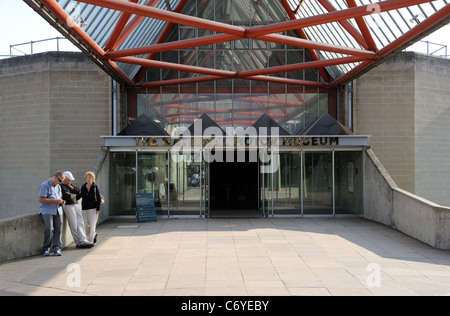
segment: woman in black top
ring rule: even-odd
[[[82,198],[82,211],[86,229],[86,234],[88,237],[89,242],[94,243],[97,241],[96,224],[97,226],[98,215],[100,211],[101,203],[102,200],[99,188],[95,182],[95,174],[90,171],[85,174],[85,178],[86,182],[81,188],[80,198]]]

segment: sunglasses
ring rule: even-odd
[[[62,183],[63,182],[56,174],[55,176],[60,183]]]

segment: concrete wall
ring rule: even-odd
[[[448,191],[450,184],[450,146],[448,140],[450,133],[450,91],[449,87],[450,77],[450,59],[429,56],[411,52],[399,54],[357,79],[354,83],[355,98],[354,96],[355,133],[372,135],[370,143],[383,165],[400,188],[442,205],[450,206],[450,195]]]
[[[0,201],[0,219],[14,218],[37,213],[39,209],[38,198],[38,186],[58,170],[71,170],[76,179],[75,185],[80,186],[84,183],[84,173],[92,169],[99,155],[103,144],[102,135],[111,135],[111,117],[112,113],[111,96],[111,78],[82,53],[45,53],[36,55],[0,60]]]
[[[364,161],[364,183],[365,191],[364,212],[367,219],[373,220],[392,227],[406,234],[426,243],[435,248],[450,250],[450,208],[441,206],[399,188],[398,187],[383,167],[373,151],[368,149]]]
[[[44,225],[41,216],[37,214],[22,216],[0,220],[0,263],[4,261],[13,260],[41,254],[44,234]],[[99,186],[101,192],[105,197],[109,197],[109,162],[107,150],[102,150],[98,157],[96,162],[91,169],[96,175],[96,182]],[[69,226],[63,215],[62,240],[63,247],[70,245],[73,241]],[[100,224],[109,218],[109,200],[106,198],[105,204],[102,205],[98,220],[98,224]]]
[[[395,189],[393,192],[393,220],[395,228],[404,233],[437,248],[450,250],[450,208],[441,206],[400,189]]]
[[[415,192],[415,160],[414,137],[414,125],[415,65],[398,57],[394,57],[356,80],[354,84],[354,133],[362,135],[371,135],[370,143],[385,168],[400,187],[411,192]]]
[[[76,179],[75,185],[80,186],[84,183],[84,173],[92,169],[97,173],[97,180],[103,195],[107,197],[108,180],[102,179],[102,166],[104,158],[102,135],[111,135],[112,102],[111,93],[111,78],[94,64],[90,59],[81,53],[45,53],[29,56],[0,60],[0,201],[0,262],[40,254],[42,249],[44,226],[39,213],[38,193],[39,185],[54,174],[58,170],[71,170]],[[73,240],[65,221],[63,227],[63,245],[69,245]],[[104,203],[99,221],[103,221],[108,215],[108,205]]]
[[[371,220],[379,222],[385,225],[392,226],[393,221],[392,218],[392,190],[398,188],[397,186],[381,163],[377,156],[374,153],[372,149],[366,151],[364,162],[364,216]]]
[[[42,254],[42,248],[44,236],[44,224],[40,215],[34,214],[35,215],[30,215],[7,219],[8,220],[0,220],[0,263],[5,261],[18,259],[40,254]],[[63,247],[67,246],[73,242],[73,238],[71,234],[66,220],[64,218],[63,223],[62,243]]]
[[[415,95],[415,176],[416,189],[414,193],[427,199],[439,204],[450,206],[450,144],[449,140],[450,132],[450,59],[435,57],[431,58],[423,55],[415,55],[416,74],[415,79],[416,84]]]

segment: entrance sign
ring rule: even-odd
[[[149,221],[155,221],[157,220],[156,215],[156,211],[153,194],[151,193],[138,193],[135,195],[136,203],[136,207],[137,211],[136,215],[138,222]]]
[[[272,131],[271,136],[264,135],[210,136],[203,137],[183,136],[175,136],[171,137],[165,136],[127,136],[105,137],[105,146],[123,150],[155,151],[153,152],[170,151],[172,160],[177,163],[191,159],[191,154],[195,154],[195,162],[235,162],[233,153],[237,151],[237,162],[246,162],[245,152],[249,152],[249,162],[255,162],[259,160],[262,164],[260,168],[262,174],[276,173],[279,169],[278,153],[283,152],[293,152],[305,150],[337,150],[347,148],[360,148],[368,146],[368,136],[345,135],[323,136],[304,135],[298,136],[279,136]]]
[[[242,127],[227,127],[226,132],[218,126],[211,126],[203,128],[202,120],[195,120],[193,128],[184,128],[180,127],[175,129],[171,136],[165,135],[160,136],[156,135],[148,136],[119,136],[111,137],[105,136],[105,146],[110,147],[132,147],[138,149],[167,149],[176,153],[180,153],[205,151],[209,152],[216,151],[231,151],[256,150],[260,152],[277,151],[284,148],[290,150],[300,149],[310,147],[327,147],[334,148],[344,146],[368,147],[368,136],[348,135],[299,135],[289,136],[278,127],[257,127],[252,126],[244,130]]]
[[[203,150],[209,148],[222,145],[224,149],[230,150],[247,149],[256,149],[260,146],[270,147],[277,146],[280,148],[288,148],[291,150],[298,148],[323,147],[333,147],[337,148],[344,147],[369,147],[368,140],[369,136],[359,135],[346,135],[344,136],[299,136],[277,137],[267,137],[258,136],[254,137],[234,136],[198,137],[185,137],[149,136],[151,137],[142,136],[138,137],[134,136],[103,136],[106,147],[123,147],[143,149],[171,149],[175,146],[191,147],[194,152],[196,148]]]

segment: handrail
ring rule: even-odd
[[[448,54],[448,46],[443,44],[433,42],[425,40],[422,40],[417,43],[422,43],[426,44],[426,51],[421,51],[417,49],[412,50],[424,53],[431,56],[435,56],[439,57],[450,58],[450,54]],[[409,51],[411,50],[411,46],[405,50]]]
[[[50,51],[54,51],[54,49],[46,49],[36,50],[36,44],[40,44],[48,42],[56,42],[56,51],[58,52],[63,51],[67,51],[67,49],[63,49],[60,44],[61,40],[70,42],[67,38],[63,37],[55,37],[46,39],[10,45],[10,55],[0,55],[0,58],[14,58],[12,57],[31,55],[42,52]],[[23,48],[21,49],[17,48],[22,46],[29,46],[29,49]],[[77,51],[77,48],[73,47],[74,48],[68,51]]]

